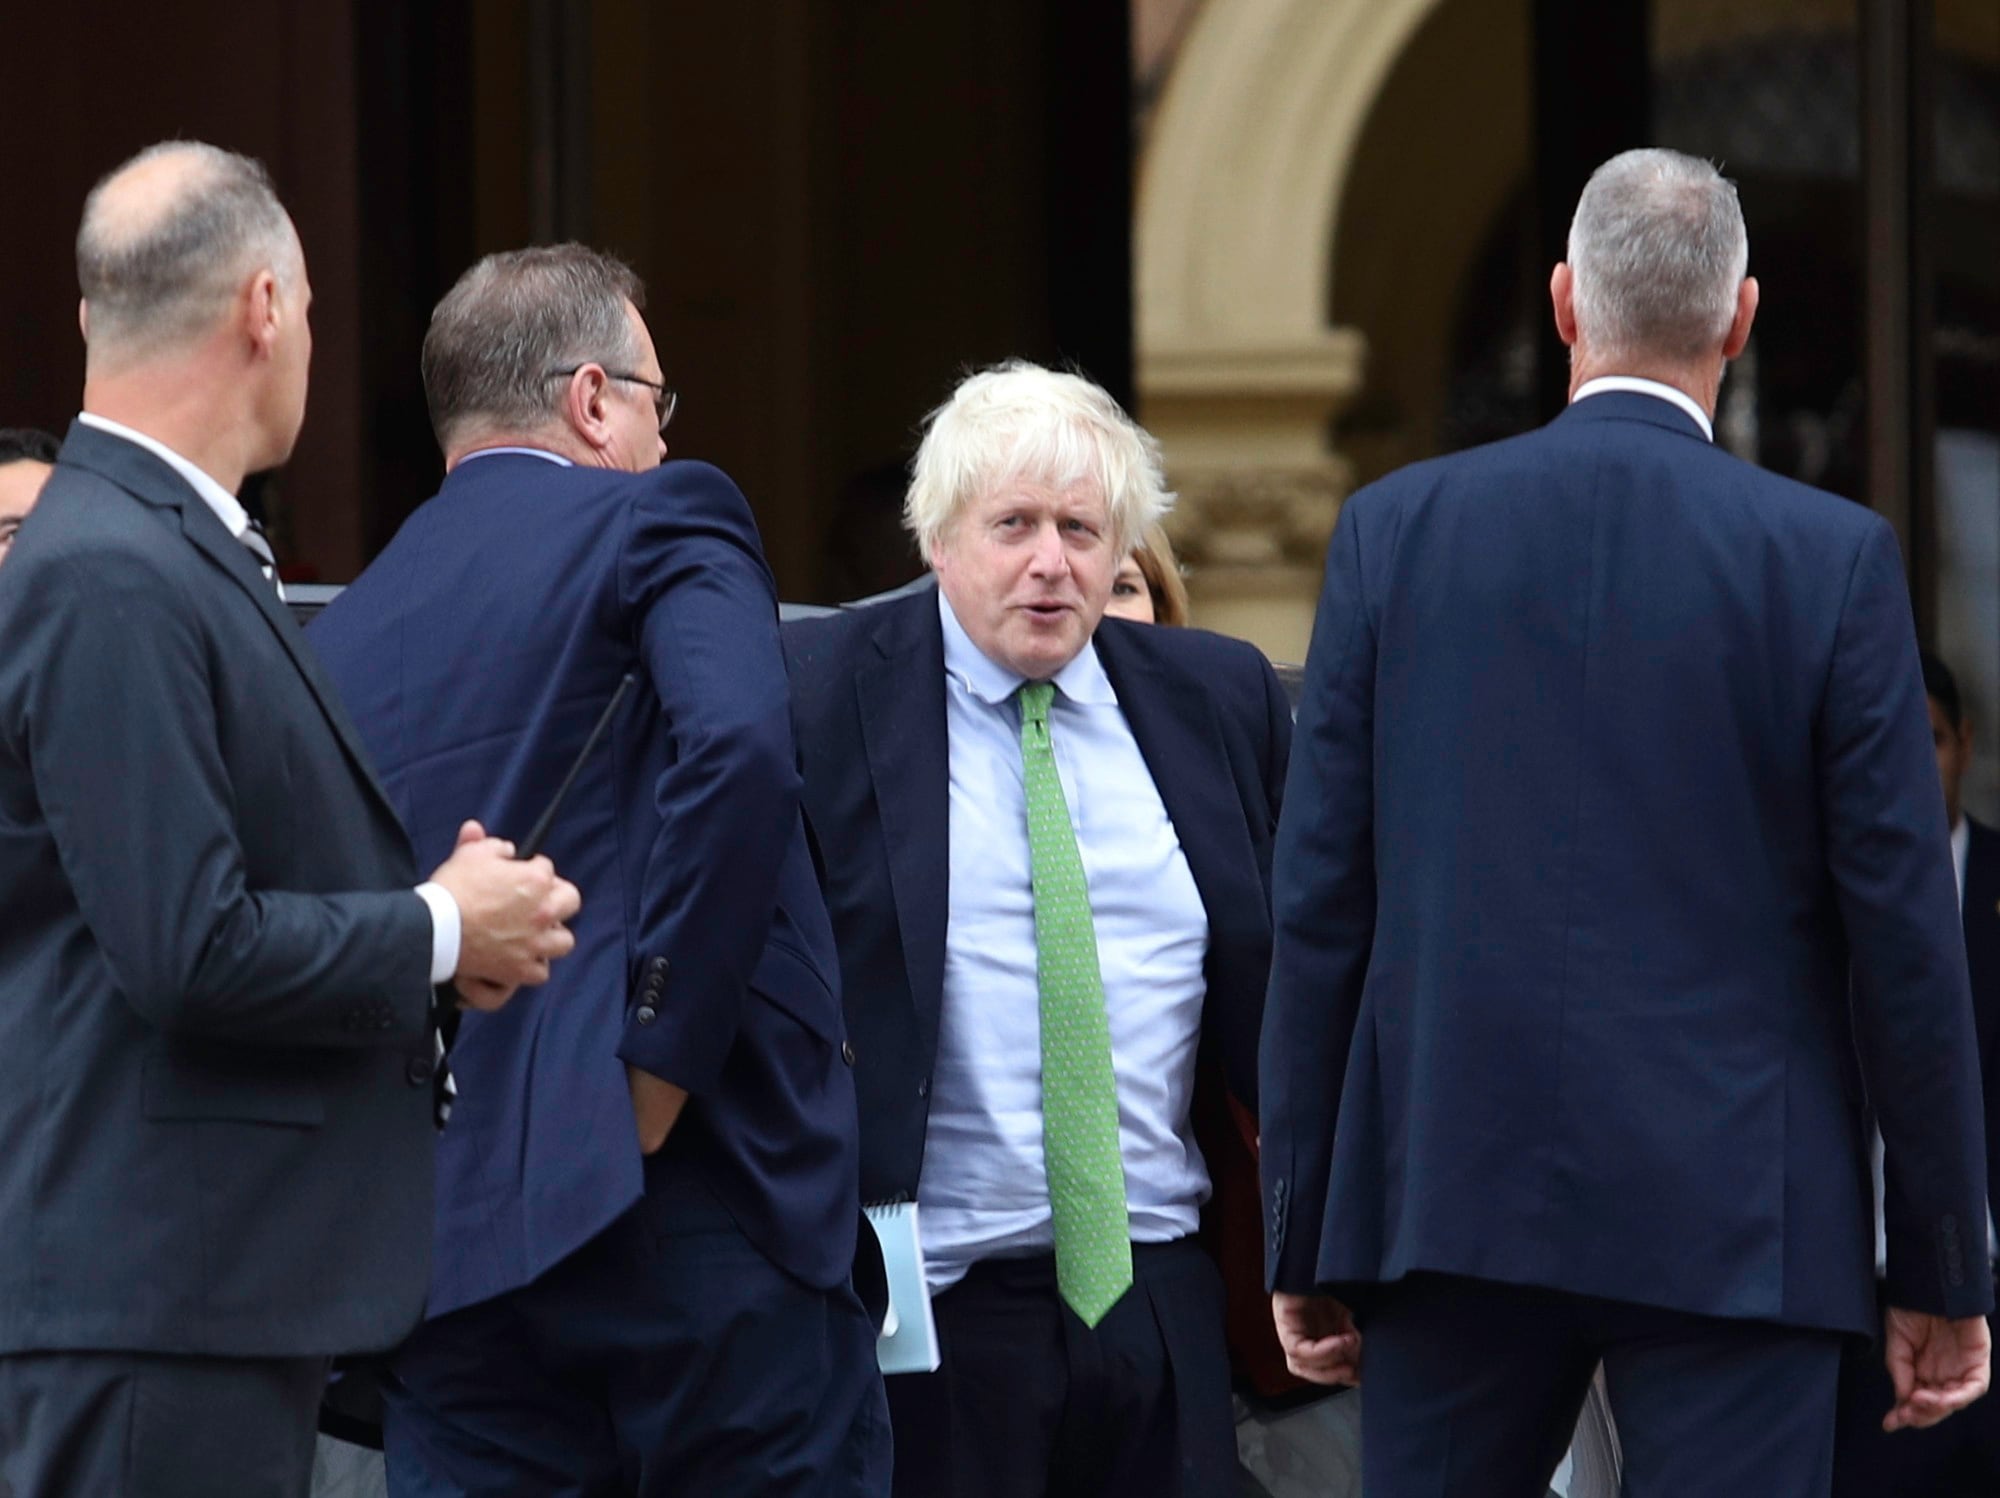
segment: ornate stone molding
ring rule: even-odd
[[[1352,477],[1347,464],[1335,458],[1314,466],[1278,468],[1176,468],[1171,475],[1181,496],[1166,525],[1176,548],[1191,568],[1303,565],[1317,569]]]

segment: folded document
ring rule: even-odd
[[[878,1344],[878,1365],[884,1374],[935,1371],[942,1363],[930,1298],[918,1224],[918,1207],[913,1201],[866,1207],[865,1214],[880,1242],[889,1292],[889,1308]]]

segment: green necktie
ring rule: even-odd
[[[1132,1283],[1129,1219],[1118,1129],[1118,1105],[1107,1016],[1085,876],[1051,746],[1048,721],[1053,684],[1033,681],[1020,688],[1022,747],[1035,915],[1042,1070],[1045,1162],[1052,1210],[1058,1285],[1063,1298],[1087,1326],[1095,1326]]]

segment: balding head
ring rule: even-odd
[[[217,326],[246,279],[268,268],[288,290],[302,280],[303,263],[297,237],[263,167],[252,159],[197,142],[171,141],[148,148],[101,180],[88,196],[77,240],[77,260],[91,364],[159,353],[193,342]]]

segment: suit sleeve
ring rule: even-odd
[[[1873,519],[1857,555],[1838,626],[1819,730],[1820,785],[1830,871],[1850,950],[1852,996],[1862,1064],[1885,1144],[1888,1299],[1893,1305],[1956,1318],[1982,1313],[1992,1306],[1992,1286],[1984,1262],[1985,1166],[1977,1044],[1953,871],[1908,599],[1892,531]]]
[[[619,1051],[622,1060],[698,1095],[713,1089],[735,1038],[748,982],[769,936],[783,863],[799,823],[801,796],[775,590],[746,500],[726,476],[705,464],[674,464],[636,501],[620,566],[620,590],[631,612],[645,668],[664,709],[675,755],[652,789],[661,829],[648,857],[640,917],[638,990]]]
[[[307,893],[249,887],[236,826],[239,811],[216,724],[212,674],[228,669],[224,654],[170,576],[135,555],[93,555],[90,570],[41,571],[45,594],[14,616],[31,622],[24,638],[9,644],[34,663],[25,728],[36,795],[76,902],[122,996],[146,1021],[164,1031],[256,1045],[342,1047],[406,1045],[423,1033],[430,999],[431,915],[414,890]]]
[[[1273,873],[1274,951],[1260,1047],[1261,1163],[1266,1205],[1267,1278],[1272,1289],[1301,1292],[1313,1289],[1341,1090],[1369,961],[1375,913],[1372,762],[1375,641],[1363,596],[1358,507],[1350,500],[1335,530],[1308,655],[1302,701],[1290,753]]]

